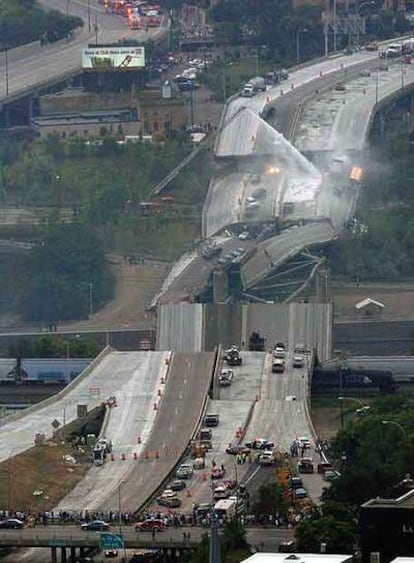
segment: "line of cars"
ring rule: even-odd
[[[273,350],[272,355],[272,373],[283,373],[285,370],[287,358],[287,352],[284,343],[280,342],[277,342]],[[294,351],[292,359],[292,364],[293,368],[303,368],[305,363],[305,355],[308,351],[305,345],[301,343],[297,343],[294,348]]]
[[[141,29],[161,26],[163,13],[162,8],[159,4],[152,4],[144,0],[101,0],[101,2],[104,6],[106,11],[112,13],[123,16],[127,19],[128,26],[132,29]]]
[[[204,60],[196,58],[189,61],[188,63],[188,67],[183,70],[180,74],[176,75],[173,79],[179,90],[184,91],[190,91],[199,88],[200,84],[196,81],[199,74],[203,71],[205,71],[208,65],[212,64],[212,59],[204,59]]]

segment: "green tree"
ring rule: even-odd
[[[321,543],[326,544],[326,553],[353,553],[355,541],[355,528],[352,524],[338,520],[333,516],[329,515],[318,518],[314,518],[302,520],[295,529],[295,537],[297,544],[297,549],[299,552],[312,553],[319,553],[321,550]]]
[[[284,497],[283,490],[276,482],[268,482],[260,486],[258,490],[252,506],[253,513],[257,515],[270,514],[274,515],[278,512],[280,514],[285,514],[288,507],[288,503]]]
[[[48,227],[42,244],[36,247],[33,253],[31,265],[33,273],[28,293],[22,304],[22,312],[25,319],[33,321],[59,321],[87,317],[91,307],[95,310],[112,296],[112,278],[99,239],[82,223],[54,224]]]

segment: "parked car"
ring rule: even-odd
[[[221,373],[219,377],[219,384],[222,386],[230,386],[233,380],[234,376],[234,371],[230,369],[222,369]]]
[[[303,356],[299,354],[295,354],[293,357],[293,367],[296,368],[302,368],[304,365],[304,358]]]
[[[0,528],[7,529],[20,529],[24,527],[24,522],[16,518],[9,518],[4,520],[0,521]]]
[[[180,499],[177,497],[165,498],[161,496],[157,498],[157,501],[158,505],[163,506],[170,508],[179,508],[182,504]]]
[[[274,443],[265,439],[256,438],[250,442],[245,443],[245,447],[252,449],[266,450],[270,450],[274,448]]]
[[[144,521],[136,523],[135,525],[135,529],[139,531],[160,531],[165,530],[166,526],[164,521],[161,519],[148,519]]]
[[[301,500],[307,498],[308,496],[307,492],[304,488],[300,487],[300,488],[295,489],[294,495],[297,500]]]
[[[340,473],[338,471],[332,470],[328,470],[324,472],[323,477],[324,480],[330,482],[334,481],[340,477]]]
[[[82,523],[81,525],[81,529],[87,531],[100,531],[107,530],[110,528],[110,524],[102,520],[91,520],[93,521]]]
[[[251,450],[248,447],[240,445],[231,445],[226,448],[226,453],[232,455],[241,455],[246,454],[244,455],[249,455]]]
[[[189,479],[192,477],[193,473],[193,468],[191,464],[181,464],[177,471],[176,470],[176,475],[177,479]]]
[[[211,479],[220,479],[224,477],[225,473],[225,469],[223,469],[219,467],[216,467],[212,469],[211,474]]]
[[[184,480],[177,479],[177,480],[172,481],[169,486],[170,489],[174,491],[179,491],[183,490],[186,486],[186,484]]]

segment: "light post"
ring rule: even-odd
[[[93,314],[93,283],[91,282],[89,282],[89,300],[90,310],[90,314]]]
[[[337,18],[337,0],[333,0],[333,28],[334,26],[333,33],[333,49],[334,53],[336,53],[337,41],[337,32],[336,28]]]
[[[95,38],[95,45],[98,45],[98,17],[99,16],[95,15],[95,22],[94,26]]]
[[[379,90],[379,67],[377,67],[376,77],[376,81],[375,98],[375,102],[376,106],[378,104]]]
[[[91,0],[88,0],[88,27],[89,33],[91,30]]]
[[[301,29],[297,30],[296,37],[296,60],[298,66],[300,63],[300,34],[303,33],[307,33],[308,31],[306,28],[305,29]]]
[[[6,88],[6,96],[10,95],[9,94],[9,78],[8,59],[8,49],[6,48],[4,52],[5,54],[5,70]]]
[[[404,427],[400,424],[394,421],[387,420],[383,420],[382,419],[381,424],[386,425],[392,425],[398,428],[402,433],[405,439],[406,437],[407,439],[407,433]]]
[[[121,480],[118,486],[118,506],[119,516],[118,520],[119,528],[119,534],[122,540],[123,547],[124,553],[124,559],[126,562],[127,558],[126,549],[124,541],[122,537],[122,522],[121,501],[121,486],[126,482]]]

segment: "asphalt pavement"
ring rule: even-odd
[[[160,305],[157,314],[157,350],[168,350],[192,352],[198,352],[204,350],[203,341],[203,304],[174,303],[176,304],[170,304]]]
[[[115,490],[119,482],[123,481],[134,469],[137,463],[133,456],[143,457],[157,414],[152,405],[159,403],[158,389],[166,390],[162,381],[166,379],[170,354],[166,352],[112,352],[101,367],[101,373],[112,380],[114,393],[116,397],[116,406],[109,407],[100,436],[112,441],[114,460],[109,455],[103,466],[92,466],[84,478],[58,505],[56,509],[67,510],[94,510],[105,503],[105,499]]]
[[[118,486],[118,490],[110,495],[102,504],[101,508],[107,510],[118,510],[120,506],[123,512],[133,512],[141,507],[154,493],[173,469],[184,452],[197,426],[210,383],[214,360],[214,354],[205,352],[196,354],[174,353],[168,373],[168,378],[165,391],[161,399],[152,429],[145,447],[145,453],[137,461],[133,469]]]

